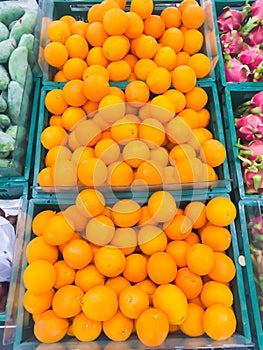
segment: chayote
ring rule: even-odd
[[[0,98],[0,113],[2,113],[6,111],[7,107],[7,103],[3,96],[2,95],[1,93]]]
[[[0,152],[9,152],[14,150],[15,146],[15,141],[11,136],[0,130]]]
[[[9,38],[9,31],[7,27],[1,22],[0,23],[0,41],[1,41],[5,40]]]
[[[23,34],[32,34],[34,31],[36,23],[37,15],[37,13],[32,11],[30,12],[28,12],[23,15],[12,28],[10,33],[10,37],[13,37],[18,43]]]
[[[0,63],[7,63],[10,56],[12,52],[16,49],[17,45],[17,44],[14,38],[10,38],[5,40],[4,40],[0,42]]]
[[[22,102],[23,98],[24,90],[22,86],[17,82],[15,81],[11,81],[8,86],[8,107],[9,117],[10,117],[13,124],[18,124],[19,120]]]
[[[0,8],[0,22],[4,23],[7,27],[11,24],[10,23],[17,20],[23,16],[25,12],[24,8],[18,5],[8,6],[5,5],[4,7]]]
[[[19,83],[23,86],[25,83],[28,66],[29,66],[28,61],[28,49],[24,46],[20,46],[22,47],[17,47],[11,54],[8,63],[8,67],[11,80],[15,81]]]
[[[10,81],[10,78],[8,73],[4,66],[5,65],[0,64],[0,90],[6,90]]]
[[[5,129],[10,127],[11,123],[10,119],[7,115],[3,114],[0,114],[0,128],[4,130]]]

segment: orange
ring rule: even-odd
[[[178,90],[184,93],[191,91],[194,87],[196,83],[196,75],[194,71],[191,67],[183,65],[177,67],[172,71],[171,75],[171,79],[173,87]]]
[[[187,265],[190,270],[195,273],[201,276],[203,276],[209,274],[215,267],[216,262],[216,258],[215,254],[212,249],[204,244],[200,243],[199,243],[192,245],[189,249],[186,256]]]
[[[123,161],[118,161],[111,163],[108,167],[108,174],[107,183],[111,186],[130,186],[133,180],[133,171],[130,165]]]
[[[167,91],[169,88],[171,84],[171,77],[170,72],[165,68],[161,67],[157,67],[153,69],[152,69],[150,73],[148,75],[146,79],[146,83],[148,86],[151,92],[155,94],[161,94]]]
[[[75,163],[69,160],[58,160],[51,168],[51,173],[53,177],[55,186],[75,186],[77,183],[77,168]]]
[[[175,284],[183,291],[187,298],[187,299],[191,299],[197,297],[200,293],[202,289],[203,285],[202,279],[201,276],[194,273],[187,267],[183,267],[179,269],[178,269],[175,280]]]
[[[157,64],[151,59],[146,58],[142,58],[137,61],[134,67],[134,72],[138,80],[146,80],[149,74],[153,69],[157,67]]]
[[[63,44],[64,44],[67,39],[71,34],[71,31],[69,26],[64,22],[60,20],[54,20],[49,23],[47,30],[47,35],[51,42],[59,42]]]
[[[44,228],[49,220],[49,219],[55,215],[55,211],[48,209],[40,212],[35,215],[32,221],[32,229],[33,233],[37,236],[42,236]]]
[[[72,155],[71,151],[67,148],[68,147],[58,145],[53,147],[47,152],[47,153],[45,157],[45,163],[46,167],[50,167],[54,165],[57,161],[64,160],[70,160]]]
[[[138,223],[138,226],[142,226],[147,224],[151,225],[156,223],[155,222],[154,219],[153,221],[149,213],[147,205],[145,205],[141,207],[141,211],[142,211],[141,217]]]
[[[104,278],[103,274],[99,271],[95,265],[90,263],[85,267],[76,271],[75,279],[74,281],[75,285],[85,292],[89,290],[91,288],[98,285],[104,285]]]
[[[43,237],[46,242],[47,243],[54,246],[62,244],[70,240],[74,233],[74,231],[71,223],[62,215],[55,215],[48,221],[43,231]]]
[[[39,236],[41,237],[36,237],[34,238],[27,244],[26,249],[26,256],[28,263],[35,261],[40,259],[48,261],[52,264],[53,264],[57,261],[58,257],[58,248],[49,244],[45,241],[43,236]]]
[[[229,256],[222,252],[216,252],[214,253],[215,257],[215,264],[212,270],[208,274],[210,278],[216,281],[224,283],[230,282],[234,277],[236,273],[236,270],[235,265],[233,261]]]
[[[164,223],[169,221],[172,220],[176,213],[177,208],[176,206],[176,202],[172,195],[167,191],[157,191],[151,195],[148,201],[148,208],[150,216],[155,220],[155,221]]]
[[[143,225],[138,232],[138,244],[142,252],[147,255],[151,255],[157,252],[160,252],[165,250],[167,245],[167,238],[164,232],[159,227],[152,225],[147,224],[149,225]]]
[[[158,15],[151,15],[145,19],[144,22],[144,33],[147,35],[149,35],[156,39],[157,39],[160,37],[161,37],[165,30],[165,24],[162,18]]]
[[[139,59],[146,58],[150,59],[154,57],[158,49],[158,45],[157,41],[153,36],[149,35],[143,35],[136,39],[135,44],[135,53],[136,55]]]
[[[65,22],[71,29],[71,25],[75,23],[76,21],[76,20],[73,16],[69,15],[63,15],[63,16],[59,18],[59,20]]]
[[[178,113],[185,109],[186,104],[185,95],[180,91],[173,89],[168,89],[163,95],[168,97],[174,103],[175,107],[175,113]]]
[[[97,215],[97,216],[93,218],[87,223],[86,230],[86,239],[90,242],[99,246],[104,245],[109,243],[113,237],[115,230],[115,228],[112,219],[104,215]]]
[[[187,316],[188,306],[187,298],[184,294],[180,289],[180,288],[173,284],[169,284],[159,285],[155,290],[153,294],[153,307],[159,309],[164,312],[168,319],[170,325],[179,325],[183,323]]]
[[[106,68],[98,64],[93,64],[95,65],[91,65],[86,68],[83,74],[83,80],[84,80],[89,77],[89,76],[94,74],[102,76],[108,81],[109,80],[109,76],[108,72]]]
[[[109,84],[107,80],[102,76],[97,74],[92,74],[84,80],[83,88],[83,92],[87,99],[94,102],[99,102],[104,96],[108,95],[109,91]]]
[[[115,81],[115,82],[119,81],[128,80],[131,74],[131,68],[129,64],[124,60],[122,59],[123,60],[118,60],[110,63],[108,64],[107,69],[109,76],[110,81]]]
[[[96,102],[91,101],[87,101],[83,106],[82,104],[82,107],[86,113],[86,115],[90,117],[96,113],[98,108],[98,103]],[[102,68],[104,68],[103,66]],[[85,72],[84,73],[85,75]]]
[[[202,166],[202,162],[197,158],[185,158],[178,160],[175,166],[176,170],[177,182],[178,180],[182,183],[192,182],[196,182],[201,181],[203,172]]]
[[[166,29],[164,33],[159,40],[159,41],[163,46],[167,46],[172,48],[175,52],[176,54],[180,52],[182,50],[184,43],[184,37],[182,33],[179,29],[175,27],[171,27],[171,28]]]
[[[150,160],[152,160],[158,162],[164,166],[164,167],[167,166],[169,159],[169,155],[167,149],[164,147],[160,147],[150,150]]]
[[[204,181],[214,181],[218,180],[218,176],[214,169],[214,168],[207,164],[203,163],[203,171]]]
[[[204,311],[202,307],[193,303],[189,303],[188,306],[188,311],[187,316],[184,322],[180,325],[180,329],[182,332],[190,337],[198,337],[204,334],[203,319],[204,315]]]
[[[84,38],[86,38],[86,32],[89,25],[85,22],[81,20],[76,20],[70,27],[71,33],[72,35],[75,34],[81,35]]]
[[[51,174],[51,167],[46,167],[48,168],[43,168],[39,173],[37,178],[39,186],[43,187],[43,190],[49,192],[53,190],[49,187],[53,187],[54,186],[54,182],[53,178]],[[44,188],[47,186],[47,189]]]
[[[187,62],[187,66],[188,65],[192,68],[193,68],[196,74],[197,78],[204,78],[208,76],[210,72],[211,68],[211,62],[208,56],[202,53],[196,53],[191,56]]]
[[[149,298],[147,294],[142,289],[135,285],[130,285],[132,286],[128,286],[120,292],[119,299],[119,308],[122,313],[127,317],[131,319],[137,319],[141,313],[149,307]]]
[[[62,124],[62,120],[61,116],[52,115],[49,120],[49,125],[52,126],[54,125],[59,126],[63,126]]]
[[[128,27],[124,34],[127,38],[132,39],[138,38],[143,32],[144,28],[144,24],[143,20],[137,13],[128,11],[126,13],[128,17]]]
[[[108,10],[103,17],[103,25],[104,29],[107,34],[112,36],[115,35],[120,35],[124,33],[128,28],[129,24],[129,20],[127,15],[125,11],[123,9],[117,8],[113,8],[109,10]]]
[[[137,169],[136,176],[135,174],[135,179],[137,179],[142,180],[144,184],[153,185],[159,185],[163,183],[164,175],[163,168],[161,164],[155,161],[151,160],[146,160],[141,163]]]
[[[204,88],[198,87],[194,87],[193,89],[185,94],[186,102],[186,108],[189,108],[194,110],[197,112],[206,106],[206,105],[208,101],[208,95]]]
[[[182,50],[190,55],[192,55],[198,53],[201,49],[203,45],[204,39],[202,32],[196,29],[189,29],[185,31],[183,35],[184,39],[184,43],[182,49]]]
[[[120,8],[124,10],[126,5],[126,0],[116,0],[114,1],[118,3],[116,4],[118,4]]]
[[[173,48],[172,48],[168,46],[162,46],[157,52],[154,57],[154,61],[157,65],[157,66],[165,68],[169,71],[171,71],[175,68],[176,64],[176,54]]]
[[[55,269],[51,263],[45,260],[40,259],[33,262],[28,265],[25,269],[23,275],[23,280],[25,288],[31,292],[35,294],[40,294],[48,292],[54,286],[56,278],[56,273]],[[41,278],[38,277],[41,276]]]
[[[203,320],[203,324],[205,333],[211,338],[215,340],[225,340],[232,336],[236,329],[236,325],[237,323],[236,318],[234,312],[231,308],[226,306],[222,304],[213,304],[206,309],[204,313]]]
[[[69,321],[66,319],[58,317],[53,310],[47,310],[38,317],[35,322],[34,327],[34,334],[39,341],[45,343],[54,343],[59,341],[64,338],[67,332],[69,324]]]
[[[89,147],[81,146],[77,148],[76,148],[72,154],[71,160],[77,165],[78,165],[82,162],[86,160],[94,157],[95,155],[94,149],[92,147],[88,146]]]
[[[207,219],[213,224],[219,226],[227,226],[235,219],[236,215],[236,208],[233,202],[229,199],[225,197],[219,196],[214,198],[213,198],[207,203],[206,207],[206,211]]]
[[[100,159],[107,165],[108,165],[118,160],[120,155],[120,148],[118,144],[114,140],[107,138],[109,139],[102,139],[96,144],[94,148],[95,154],[96,157]]]
[[[102,49],[103,47],[103,52],[106,58],[110,61],[114,61],[121,60],[127,54],[129,50],[129,46],[126,39],[122,36],[118,35],[114,35],[107,38],[106,38],[103,44]]]
[[[62,43],[58,42],[50,42],[45,46],[44,51],[44,57],[47,63],[51,66],[58,68],[62,67],[67,60],[68,58],[68,52],[66,48]]]
[[[198,229],[205,225],[207,221],[206,214],[206,208],[205,204],[199,201],[193,201],[189,203],[188,203],[184,209],[184,214],[188,217],[189,217],[193,224],[193,226],[191,226],[195,229]]]
[[[137,335],[139,339],[145,346],[156,347],[160,346],[165,340],[168,334],[169,330],[169,323],[167,318],[165,314],[160,310],[156,308],[149,308],[142,313],[139,317],[135,324],[136,330]]]
[[[181,52],[177,53],[176,58],[176,63],[175,67],[177,67],[181,65],[188,65],[188,61],[190,57],[190,56],[187,52],[183,51],[179,51]]]
[[[52,308],[56,315],[62,318],[70,318],[76,316],[81,310],[81,301],[84,294],[84,293],[78,286],[72,285],[67,285],[62,287],[57,290],[53,297],[52,304]]]
[[[94,22],[98,20],[98,16],[100,7],[100,5],[101,4],[97,3],[95,4],[94,4],[90,7],[88,12],[87,13],[87,19],[89,24]]]
[[[76,239],[71,241],[64,247],[62,254],[63,258],[69,266],[75,269],[81,269],[88,265],[92,260],[93,258],[93,253],[91,248],[88,242],[84,240],[80,239]]]
[[[65,246],[71,241],[75,239],[82,239],[82,237],[78,232],[74,232],[72,237],[66,242],[62,244],[61,243],[58,247],[61,254],[62,253]],[[61,213],[58,214],[63,215],[62,211]]]
[[[148,147],[143,141],[137,140],[133,140],[126,144],[123,149],[122,154],[124,161],[134,168],[137,168],[142,162],[150,157],[150,151]]]
[[[209,246],[215,251],[222,251],[222,252],[228,249],[230,245],[232,240],[230,231],[224,227],[217,226],[213,225],[211,225],[204,228],[201,233],[201,242]]]
[[[196,157],[196,153],[193,147],[192,147],[186,143],[182,143],[184,144],[175,145],[170,151],[169,154],[170,162],[173,164],[176,164],[176,160],[177,161],[184,158],[192,158]],[[175,160],[175,163],[174,162]]]
[[[151,255],[148,260],[147,269],[148,274],[150,278],[154,283],[159,284],[166,284],[171,282],[175,279],[177,272],[177,268],[176,264],[174,260],[168,253],[164,252],[156,252]]]
[[[112,245],[111,246],[120,248],[124,255],[128,255],[134,252],[137,246],[137,234],[135,230],[133,228],[129,227],[130,228],[118,228],[116,229],[113,237],[110,243]]]
[[[137,286],[143,290],[145,292],[146,292],[149,298],[149,302],[151,306],[152,304],[152,297],[153,293],[157,286],[155,283],[148,278],[146,278],[146,279],[140,282],[136,283],[136,287]]]
[[[179,4],[178,8],[181,13],[183,13],[183,11],[186,10],[184,9],[190,5],[194,4],[198,4],[196,0],[184,0]]]
[[[70,106],[79,107],[85,104],[87,100],[86,96],[84,95],[83,90],[84,83],[82,80],[78,79],[67,81],[63,88],[63,96],[65,100]]]
[[[126,257],[126,264],[125,268],[123,272],[123,276],[129,281],[133,283],[137,283],[143,281],[147,276],[147,260],[146,256],[143,255],[138,253],[132,253]]]
[[[68,285],[73,284],[75,276],[75,270],[71,267],[63,260],[59,260],[53,265],[56,271],[56,280],[54,286],[54,288],[58,289],[64,286]]]
[[[167,96],[163,95],[156,95],[158,96],[153,97],[150,103],[150,109],[151,117],[158,120],[163,124],[167,123],[169,121],[174,118],[175,112],[175,106],[173,102]]]
[[[219,282],[215,281],[209,281],[204,284],[200,295],[201,301],[205,307],[208,307],[213,304],[217,304],[218,303],[223,304],[228,307],[231,307],[233,303],[233,294],[230,288],[224,283]]]
[[[202,109],[197,112],[198,114],[199,123],[199,127],[204,128],[208,126],[210,119],[210,113],[208,109],[204,108]]]
[[[45,106],[50,113],[57,115],[61,115],[68,107],[68,105],[64,98],[63,93],[64,92],[60,89],[53,89],[48,91],[45,97]]]
[[[86,59],[87,55],[89,51],[89,46],[85,38],[78,34],[73,34],[66,40],[65,45],[66,48],[68,52],[69,58],[78,57],[76,58]]]
[[[69,107],[63,112],[62,117],[62,124],[65,129],[69,131],[73,129],[73,128],[78,122],[86,117],[86,114],[84,110],[80,107]]]
[[[104,246],[99,249],[96,254],[94,258],[94,263],[97,268],[104,276],[109,277],[115,277],[121,274],[125,268],[126,262],[124,253],[119,248],[110,246]]]
[[[125,95],[127,102],[132,102],[134,106],[138,107],[142,105],[144,103],[148,102],[150,95],[150,93],[149,88],[145,82],[137,80],[135,80],[127,84],[125,91]]]
[[[116,293],[119,298],[119,296],[121,291],[125,289],[126,287],[131,285],[131,284],[126,278],[121,275],[119,276],[108,278],[106,282],[105,281],[105,285],[111,287]]]
[[[190,219],[187,216],[183,215],[175,215],[170,222],[165,223],[163,227],[164,231],[168,237],[169,238],[173,240],[178,240],[185,239],[190,233],[192,229],[192,223]]]
[[[109,94],[103,98],[102,99],[99,103],[99,105],[98,110],[102,118],[106,121],[110,123],[113,123],[118,120],[125,116],[125,104],[122,98],[118,96],[113,94]]]
[[[179,28],[181,23],[181,14],[178,8],[174,6],[166,6],[161,12],[160,16],[163,20],[165,24],[165,28],[169,28],[174,27]]]
[[[166,249],[166,253],[170,254],[175,261],[176,264],[178,268],[187,266],[186,257],[187,252],[190,247],[190,244],[187,242],[183,240],[181,241],[170,241],[167,245]]]
[[[104,286],[97,286],[93,287],[86,292],[82,300],[82,310],[87,317],[93,320],[98,321],[105,321],[110,319],[117,312],[118,308],[118,301],[117,296],[114,290],[108,286],[102,285]]]
[[[103,0],[100,5],[98,13],[98,20],[102,22],[104,16],[107,11],[113,8],[119,8],[119,3],[113,0]]]
[[[46,311],[50,308],[51,308],[52,303],[52,299],[54,295],[55,291],[52,287],[51,289],[46,292],[39,294],[35,294],[33,293],[28,290],[25,291],[23,299],[23,305],[26,310],[27,311],[32,314],[40,314]]]
[[[213,167],[216,167],[220,165],[225,161],[226,157],[226,150],[224,145],[219,141],[215,139],[211,139],[204,141],[201,146],[201,156],[204,162]]]
[[[199,5],[198,4],[194,4],[186,7],[182,13],[182,24],[186,27],[190,29],[197,29],[201,27],[205,20],[205,12],[203,8]]]
[[[100,47],[102,46],[104,42],[109,36],[106,32],[104,27],[102,23],[97,21],[90,23],[86,31],[86,38],[89,44],[93,47]]]
[[[108,65],[109,61],[105,56],[103,52],[103,48],[101,47],[92,47],[89,51],[86,60],[89,66],[96,64],[103,65],[101,66],[105,67]]]
[[[97,321],[89,319],[83,312],[81,312],[73,318],[72,323],[72,328],[73,334],[77,339],[78,340],[82,342],[91,342],[99,337],[100,334],[102,330],[102,325],[100,321]],[[94,344],[90,346],[94,347]]]
[[[199,127],[199,118],[198,113],[193,109],[189,108],[185,108],[177,114],[180,118],[181,116],[183,121],[184,120],[189,126],[191,128],[194,130]],[[186,98],[185,101],[186,103]]]
[[[93,146],[100,140],[101,136],[101,128],[94,120],[90,119],[88,120],[83,120],[77,123],[77,124],[74,129],[74,132],[77,140],[81,147],[82,146]]]
[[[131,3],[130,7],[130,11],[133,12],[137,13],[142,19],[145,19],[151,15],[153,11],[154,5],[153,1],[151,0],[145,0],[147,1],[141,0],[132,0]]]
[[[67,80],[80,79],[82,79],[83,74],[86,68],[87,68],[87,64],[85,60],[77,57],[73,57],[73,58],[68,59],[64,65],[63,66],[63,73]]]
[[[129,53],[122,59],[128,63],[131,69],[131,73],[132,72],[134,71],[134,67],[137,62],[138,62],[138,58],[134,55],[130,53]]]
[[[129,318],[124,315],[119,311],[117,311],[117,312],[112,318],[108,320],[103,322],[103,331],[108,338],[114,341],[124,341],[128,339],[131,334],[133,330],[133,321]]]
[[[163,126],[161,122],[160,121],[153,118],[145,118],[140,124],[138,128],[139,130],[139,138],[147,144],[150,149],[155,148],[162,145],[165,139],[165,131]]]
[[[141,214],[141,208],[139,204],[133,200],[129,199],[122,199],[118,201],[112,206],[112,211],[111,213],[112,219],[115,225],[121,227],[131,227],[137,224],[140,218]]]

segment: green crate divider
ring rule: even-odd
[[[37,116],[38,110],[39,99],[41,84],[41,78],[34,78],[33,82],[32,95],[31,105],[28,117],[30,120],[28,127],[28,131],[27,138],[25,141],[24,145],[17,145],[21,147],[26,147],[24,163],[23,166],[21,163],[21,173],[15,170],[10,169],[6,168],[0,168],[0,182],[15,181],[28,181],[29,179],[33,157],[32,156],[34,149],[35,136]]]
[[[37,197],[47,198],[59,196],[66,197],[70,196],[72,192],[76,191],[76,188],[61,188],[55,193],[50,193],[49,189],[45,189],[38,186],[38,182],[37,180],[39,171],[44,168],[44,159],[46,154],[46,150],[42,146],[40,142],[40,136],[44,128],[48,126],[49,114],[44,105],[44,100],[47,92],[54,88],[50,86],[43,86],[41,89],[39,115],[37,133],[33,181],[32,190],[32,197],[36,198]],[[201,183],[165,185],[161,186],[173,191],[183,191],[187,195],[191,194],[193,191],[197,193],[204,193],[205,190],[207,193],[230,192],[232,188],[228,164],[226,159],[225,162],[216,169],[219,177],[219,181],[214,181]],[[200,83],[199,86],[203,87],[207,92],[209,97],[208,108],[210,109],[211,117],[209,128],[217,139],[225,146],[224,130],[222,120],[217,89],[215,83]],[[125,193],[130,189],[126,188],[115,188],[114,190],[119,193],[118,196],[123,195],[120,193]],[[101,191],[111,193],[112,191],[109,186],[102,186]],[[140,187],[137,187],[137,192],[134,188],[132,193],[136,193],[137,198],[141,198],[139,193]],[[151,191],[160,188],[160,186],[148,186],[147,189]],[[141,192],[145,192],[145,188],[141,188]],[[56,88],[62,88],[59,84]]]
[[[234,308],[237,319],[237,328],[235,334],[229,339],[225,341],[214,341],[206,336],[195,338],[190,338],[178,333],[174,336],[170,335],[164,345],[165,347],[161,346],[157,349],[169,348],[170,349],[219,349],[235,349],[237,350],[254,348],[254,344],[252,340],[245,294],[245,289],[242,272],[242,268],[238,261],[240,255],[237,240],[237,235],[234,222],[229,227],[232,237],[232,244],[228,252],[234,261],[236,268],[236,275],[232,282],[232,288],[234,296]],[[25,254],[25,247],[32,237],[31,224],[33,218],[40,211],[49,209],[54,210],[62,210],[70,205],[74,204],[74,198],[58,200],[53,198],[49,199],[34,198],[29,200],[28,213],[28,218],[24,238],[23,260],[21,262],[22,266],[15,266],[21,275],[27,265]],[[39,344],[32,332],[32,321],[29,314],[25,311],[21,302],[17,304],[17,327],[11,335],[9,341],[14,342],[14,350],[34,350]],[[215,194],[206,195],[196,194],[196,195],[182,198],[175,196],[178,206],[184,207],[190,201],[201,201],[204,203],[219,195]],[[145,350],[149,347],[144,347],[138,340],[136,336],[132,336],[126,341],[130,348],[135,350],[140,349]],[[79,343],[78,341],[72,341],[66,337],[62,342],[66,340],[67,349],[76,349]],[[100,336],[96,343],[102,348],[109,342],[104,336]],[[21,282],[20,289],[19,300],[22,300],[25,289]],[[111,205],[115,202],[105,200],[107,205]],[[141,204],[146,202],[149,197],[140,203]],[[223,196],[229,198],[228,193]],[[90,345],[93,343],[86,343]]]
[[[253,199],[262,198],[262,195],[256,194],[246,194],[245,190],[244,183],[242,176],[242,172],[241,161],[237,158],[238,152],[238,148],[234,145],[236,145],[238,141],[236,135],[234,120],[234,112],[237,107],[242,103],[250,99],[253,95],[262,90],[262,88],[258,86],[250,87],[238,84],[233,84],[225,88],[225,92],[222,96],[224,101],[223,106],[224,111],[223,116],[223,120],[225,124],[226,130],[226,134],[230,135],[226,138],[229,143],[227,149],[229,153],[230,167],[230,173],[232,177],[233,181],[233,186],[234,190],[238,193],[239,198],[244,199]]]
[[[210,3],[212,3],[213,15],[215,26],[215,30],[218,52],[218,63],[216,67],[216,75],[217,79],[221,86],[222,87],[235,85],[237,84],[241,86],[243,85],[247,87],[247,88],[252,87],[258,86],[263,87],[263,82],[243,82],[237,83],[231,82],[227,82],[224,70],[224,62],[223,57],[220,40],[219,33],[219,31],[217,23],[217,18],[223,11],[224,7],[228,6],[235,9],[239,10],[245,5],[245,1],[235,0],[226,1],[224,0],[215,0]]]
[[[17,199],[21,198],[21,213],[19,214],[17,226],[17,239],[15,245],[17,247],[21,247],[21,241],[20,236],[24,234],[24,230],[25,220],[24,214],[26,213],[27,207],[28,190],[28,186],[27,182],[21,182],[12,182],[0,183],[0,200],[8,200]],[[5,312],[0,313],[0,323],[5,322],[8,314],[7,309],[8,305],[13,304],[13,291],[10,283],[9,292],[7,302],[7,306]],[[16,283],[17,279],[17,274],[14,268],[11,277],[11,281]],[[14,265],[20,263],[19,257],[14,255],[13,262]]]
[[[263,330],[262,325],[263,319],[261,318],[258,300],[258,296],[259,297],[254,278],[254,273],[252,261],[251,257],[250,246],[251,241],[250,238],[247,225],[248,221],[255,216],[261,214],[263,203],[262,199],[255,200],[249,199],[243,199],[238,202],[239,214],[239,224],[240,224],[238,237],[242,241],[240,247],[240,252],[244,253],[245,261],[245,283],[247,291],[248,306],[251,311],[249,314],[252,335],[255,337],[255,342],[257,343],[258,349],[263,349]]]
[[[87,12],[92,5],[96,3],[100,3],[102,0],[81,0],[77,1],[69,0],[48,0],[44,2],[44,6],[42,10],[42,15],[49,18],[50,20],[54,19],[58,19],[64,15],[71,15],[80,20],[87,21]],[[53,86],[57,84],[51,80],[51,78],[57,70],[51,67],[45,62],[44,58],[39,58],[39,62],[43,72],[43,85]],[[212,50],[211,49],[212,44],[209,42],[209,38],[205,34],[209,31],[213,31],[213,29],[209,27],[206,22],[201,29],[204,34],[204,44],[201,51],[207,54],[213,62]],[[168,6],[173,6],[181,2],[173,0],[171,2],[167,2],[167,0],[154,0],[155,6],[154,13],[160,13],[161,10]],[[46,30],[47,29],[43,28],[40,38],[40,47],[44,48],[48,42],[48,38],[46,36]],[[197,80],[204,83],[214,81],[216,80],[216,74],[214,69],[212,69],[209,77]],[[207,0],[200,0],[199,2],[203,7],[206,3],[205,9],[210,12],[208,6],[210,6],[210,2]],[[118,84],[125,88],[129,82],[123,81]],[[126,10],[128,10],[130,6],[130,1],[127,1]]]

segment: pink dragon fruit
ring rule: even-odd
[[[257,18],[259,22],[263,20],[263,0],[256,0],[256,1],[252,3],[251,8],[251,14],[253,18]]]
[[[263,139],[263,119],[260,115],[254,114],[245,114],[235,120],[235,124],[237,137],[243,139],[241,140],[247,141],[258,140]],[[263,154],[263,144],[262,142],[261,150],[261,154]]]
[[[247,66],[243,64],[236,58],[231,58],[225,62],[224,65],[224,69],[226,77],[227,82],[245,82],[249,80],[249,75],[250,77],[251,72]]]
[[[252,162],[249,164],[245,162],[243,163],[242,164],[242,171],[246,192],[247,194],[258,193],[262,193],[263,191],[263,169],[261,168],[262,164],[260,163]]]
[[[252,71],[253,77],[253,81],[255,82],[259,82],[263,81],[263,62],[262,62],[257,66],[259,67],[255,68],[253,72]]]
[[[223,53],[227,53],[233,56],[237,55],[240,51],[242,51],[244,47],[244,43],[242,34],[236,30],[231,30],[233,31],[230,31],[221,35],[220,38],[221,45]]]
[[[263,90],[255,94],[250,100],[246,101],[239,106],[238,105],[237,112],[239,115],[248,114],[259,114],[257,115],[263,116]]]
[[[218,23],[218,27],[220,32],[226,32],[240,28],[243,21],[244,17],[241,11],[231,9],[230,7],[225,7],[224,11],[219,15],[217,19]]]
[[[257,46],[253,46],[245,48],[238,56],[241,62],[249,67],[250,71],[251,70],[257,69],[257,68],[263,60],[263,50],[260,49],[258,45]]]
[[[253,162],[258,161],[256,162],[262,161],[263,164],[263,141],[261,140],[254,140],[245,145],[240,144],[240,139],[239,139],[237,144],[236,145],[239,149],[238,155],[237,156],[240,160],[249,164],[249,165]]]
[[[259,45],[263,43],[263,27],[262,25],[258,25],[255,29],[250,32],[249,32],[248,36],[247,41],[250,45]]]

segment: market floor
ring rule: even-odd
[[[1,327],[0,330],[0,350],[12,350],[13,348],[12,344],[7,346],[4,346],[2,342],[3,334],[4,331]]]

